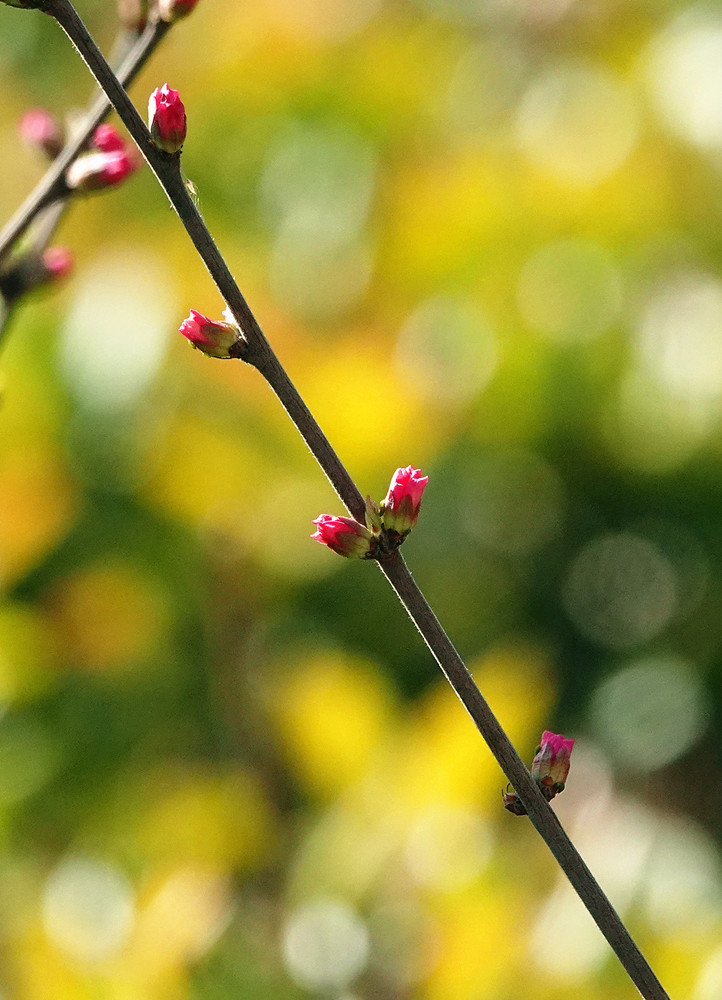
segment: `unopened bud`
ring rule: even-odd
[[[428,477],[421,474],[421,470],[410,467],[397,469],[393,475],[387,495],[381,506],[384,527],[386,531],[402,538],[415,526],[419,513],[422,495],[428,482]]]
[[[85,193],[115,186],[123,182],[136,168],[136,162],[126,150],[111,152],[91,152],[80,157],[71,164],[66,173],[66,183],[70,189]]]
[[[363,525],[350,518],[323,514],[313,521],[318,528],[311,538],[326,545],[338,554],[348,558],[354,558],[367,559],[373,556],[376,545],[376,540],[370,530]]]
[[[152,92],[149,99],[148,110],[149,129],[154,143],[161,149],[168,153],[176,153],[180,151],[186,136],[186,113],[178,91],[170,88],[167,83]]]
[[[538,785],[547,800],[551,800],[554,796],[564,789],[570,766],[570,755],[575,741],[545,730],[542,735],[541,744],[534,758],[531,768],[531,776]]]
[[[199,0],[158,0],[158,12],[161,20],[171,23],[191,13]]]
[[[0,273],[0,294],[6,302],[12,302],[36,288],[60,281],[73,270],[73,259],[69,249],[62,247],[53,247],[46,250],[41,255],[32,251],[21,257],[14,258]]]
[[[93,134],[91,141],[93,147],[105,153],[122,152],[126,152],[126,144],[124,139],[115,127],[110,124],[105,123],[98,126]]]
[[[74,267],[74,259],[69,249],[61,246],[49,247],[42,255],[41,261],[47,275],[46,282],[57,282],[67,277],[72,271]]]
[[[207,356],[222,359],[239,358],[243,342],[239,328],[230,323],[212,320],[192,308],[189,315],[180,326],[179,332],[188,339],[191,344]]]
[[[30,147],[39,150],[52,160],[58,155],[64,145],[64,132],[56,117],[47,110],[40,108],[27,111],[21,118],[19,124],[19,132],[23,142]]]

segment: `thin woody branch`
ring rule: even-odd
[[[78,128],[32,192],[0,232],[0,263],[26,232],[37,216],[48,206],[56,201],[66,199],[69,193],[64,179],[68,168],[88,144],[97,127],[101,124],[112,108],[111,103],[102,91],[91,106]],[[147,26],[121,64],[117,72],[118,79],[129,86],[171,26],[166,22],[158,21]]]
[[[364,507],[361,495],[275,355],[190,198],[181,177],[179,154],[163,152],[155,145],[144,123],[92,40],[69,0],[43,0],[43,9],[58,20],[108,96],[160,182],[241,329],[244,339],[238,354],[266,378],[350,513],[359,521],[363,519]],[[483,697],[459,655],[413,579],[398,550],[379,560],[379,565],[507,777],[512,782],[533,823],[645,1000],[669,1000],[668,995],[564,830]]]

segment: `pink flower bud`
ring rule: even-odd
[[[186,113],[178,91],[170,88],[167,83],[152,92],[149,99],[148,110],[149,129],[156,146],[168,153],[176,153],[180,151],[186,136]]]
[[[531,776],[539,786],[547,800],[551,800],[556,794],[563,791],[570,766],[570,755],[575,741],[545,730],[542,735],[541,744],[534,758],[531,768]]]
[[[171,23],[191,13],[199,0],[158,0],[158,10],[161,20]]]
[[[243,343],[239,329],[231,323],[214,321],[195,310],[191,308],[189,317],[184,320],[179,329],[180,333],[188,339],[193,346],[208,356],[220,359],[240,358],[240,348]]]
[[[90,152],[80,157],[71,164],[66,173],[66,183],[70,189],[82,192],[90,192],[121,184],[136,168],[136,162],[126,150],[114,152]]]
[[[61,246],[49,247],[42,255],[42,264],[47,275],[46,281],[51,282],[55,282],[64,279],[72,272],[74,265],[73,257],[69,249]]]
[[[19,130],[21,138],[29,147],[39,149],[50,159],[54,159],[59,153],[64,143],[64,133],[56,117],[45,109],[40,108],[27,111],[19,121]]]
[[[126,143],[116,128],[112,125],[106,123],[98,126],[95,131],[92,138],[92,145],[97,149],[105,153],[122,152],[126,152]]]
[[[420,508],[421,498],[429,478],[421,475],[421,470],[410,467],[397,469],[392,478],[388,493],[381,506],[384,527],[386,531],[404,536],[415,526]]]
[[[374,553],[376,542],[371,531],[363,525],[350,518],[323,514],[313,521],[318,528],[311,538],[324,544],[340,555],[350,558],[370,558]]]

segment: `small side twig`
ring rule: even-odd
[[[27,231],[40,212],[53,202],[65,198],[68,194],[64,180],[67,169],[88,144],[97,127],[101,124],[112,108],[111,103],[102,91],[91,106],[77,130],[51,165],[31,193],[0,232],[0,263]],[[159,21],[147,26],[127,55],[118,69],[118,79],[129,86],[171,26],[165,22]]]

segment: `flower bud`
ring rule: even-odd
[[[375,550],[376,543],[371,531],[363,525],[350,518],[323,514],[313,521],[318,528],[311,538],[324,544],[340,555],[350,558],[358,558],[363,559],[372,557]]]
[[[22,296],[39,287],[60,281],[73,270],[73,259],[69,249],[62,247],[53,247],[48,249],[41,255],[33,250],[20,257],[15,257],[0,272],[0,295],[7,302],[15,302]]]
[[[149,99],[148,110],[149,129],[156,146],[168,153],[176,153],[180,151],[186,136],[186,115],[184,106],[179,96],[179,92],[170,88],[167,83],[152,92]]]
[[[68,276],[72,271],[74,266],[74,259],[69,249],[61,246],[49,247],[42,255],[41,262],[46,274],[46,282],[56,282],[61,280]]]
[[[98,126],[93,134],[91,142],[95,148],[105,153],[122,152],[126,152],[126,144],[123,138],[116,128],[112,125],[105,123]]]
[[[21,118],[19,124],[19,132],[23,142],[30,147],[40,150],[51,160],[58,155],[64,145],[64,132],[56,117],[42,107],[26,112]]]
[[[136,168],[136,162],[126,150],[112,152],[90,152],[76,159],[69,167],[66,173],[66,182],[69,189],[81,192],[90,192],[121,184]]]
[[[534,758],[531,768],[531,775],[533,779],[539,786],[547,800],[551,800],[554,796],[563,790],[570,767],[570,755],[575,741],[545,730],[542,735],[541,744]]]
[[[191,13],[199,0],[158,0],[158,12],[161,20],[171,23]]]
[[[381,505],[383,524],[386,531],[403,537],[415,526],[420,508],[421,498],[429,478],[421,475],[421,470],[410,467],[397,469],[392,478],[388,493]]]
[[[179,329],[180,333],[188,339],[193,346],[208,356],[220,359],[240,358],[240,349],[243,344],[239,328],[233,324],[212,320],[192,308],[188,317],[184,320]]]

